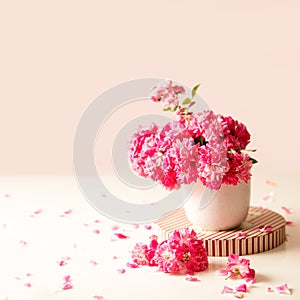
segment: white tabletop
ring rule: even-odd
[[[149,299],[236,299],[231,295],[220,295],[224,286],[235,283],[215,275],[216,270],[224,268],[227,260],[225,257],[209,257],[209,269],[196,274],[200,281],[196,282],[185,281],[185,275],[171,275],[156,271],[156,267],[143,267],[135,269],[126,268],[126,263],[131,261],[130,252],[136,242],[147,242],[149,236],[158,230],[155,224],[151,224],[152,230],[141,225],[137,228],[132,225],[117,223],[103,216],[90,206],[80,192],[73,177],[22,177],[0,177],[0,300],[79,299],[89,300],[98,299],[118,300]],[[293,299],[300,299],[298,271],[300,259],[300,242],[298,233],[299,219],[298,186],[299,178],[287,178],[281,177],[265,178],[261,176],[252,179],[252,205],[262,205],[278,212],[294,223],[286,228],[288,241],[276,249],[264,253],[248,256],[251,262],[251,267],[255,269],[257,283],[250,287],[246,297],[250,299],[278,299],[283,296]],[[292,293],[289,297],[267,292],[268,286],[273,288],[286,282]],[[70,276],[73,289],[62,290],[66,274]],[[112,240],[114,232],[126,234],[129,238]],[[294,213],[287,215],[280,207],[285,206],[291,209]],[[266,179],[276,181],[276,186],[266,183]],[[125,273],[119,274],[117,270],[125,268]],[[116,231],[116,225],[120,227]]]

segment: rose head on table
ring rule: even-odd
[[[129,146],[129,159],[132,169],[140,176],[159,182],[168,190],[179,189],[182,184],[189,184],[199,181],[206,187],[215,190],[219,190],[222,184],[236,185],[242,181],[246,183],[250,180],[252,164],[258,162],[248,155],[255,150],[245,150],[250,141],[250,135],[245,125],[230,117],[216,114],[211,110],[205,110],[197,113],[190,111],[196,102],[197,85],[192,89],[190,97],[186,95],[185,87],[176,84],[169,80],[158,83],[151,91],[149,96],[152,101],[161,103],[163,110],[174,113],[174,120],[165,124],[161,129],[155,122],[146,127],[140,126],[131,138]]]

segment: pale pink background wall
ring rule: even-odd
[[[207,1],[197,0],[161,0],[77,1],[71,0],[29,1],[1,1],[0,8],[1,53],[0,60],[0,174],[72,174],[72,143],[77,122],[87,105],[99,94],[116,84],[133,78],[150,77],[164,77],[173,78],[190,86],[200,82],[202,86],[200,93],[214,110],[226,114],[231,114],[246,123],[253,136],[252,146],[258,149],[256,156],[261,163],[256,170],[292,174],[300,173],[299,151],[300,147],[299,135],[300,67],[300,2],[296,0],[255,0],[251,1],[231,0]]]

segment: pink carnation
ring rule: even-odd
[[[132,258],[133,262],[138,264],[139,265],[148,265],[150,266],[157,265],[155,260],[153,260],[158,244],[157,240],[157,236],[153,235],[152,234],[150,244],[148,245],[141,243],[137,243],[134,248],[132,252]]]
[[[250,135],[245,125],[235,120],[231,117],[230,116],[226,117],[222,116],[223,115],[218,115],[218,120],[221,125],[223,129],[224,136],[226,145],[228,150],[232,149],[237,151],[245,149],[248,144],[249,144],[250,140]]]
[[[227,169],[222,182],[225,184],[232,185],[236,185],[243,180],[246,184],[250,179],[251,175],[250,171],[252,167],[252,162],[248,154],[235,152],[233,153],[229,153],[228,156],[227,165]]]
[[[152,236],[150,244],[146,245],[141,243],[136,244],[132,252],[132,258],[134,263],[141,265],[158,266],[158,269],[166,273],[172,273],[183,272],[191,275],[195,272],[206,270],[208,266],[207,252],[203,245],[203,241],[197,238],[195,231],[185,228],[174,232],[168,239],[158,244],[156,236]]]
[[[255,275],[255,270],[250,268],[250,260],[243,258],[240,259],[238,255],[236,254],[231,254],[228,258],[226,269],[231,279],[254,279]]]
[[[165,241],[159,245],[157,249],[155,258],[160,269],[165,272],[176,272],[183,271],[189,274],[207,269],[208,265],[207,252],[203,245],[203,241],[198,239],[195,231],[187,229],[177,230],[170,236],[169,241]]]

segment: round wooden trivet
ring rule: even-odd
[[[187,219],[183,208],[179,209],[173,213],[161,219],[157,223],[161,230],[162,239],[167,239],[172,232],[179,229],[187,227],[195,230],[199,238],[203,239],[206,248],[208,252],[208,256],[227,256],[233,253],[240,255],[248,255],[263,252],[277,247],[285,241],[285,229],[286,221],[281,215],[271,210],[259,207],[250,207],[248,215],[245,221],[241,225],[240,227],[230,230],[222,231],[204,231],[191,224],[189,220]],[[261,232],[259,229],[260,226],[272,226],[272,232]],[[239,232],[244,232],[247,234],[245,237],[239,236]]]

